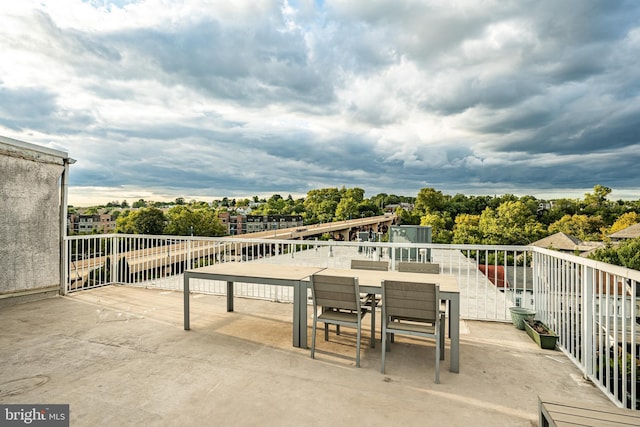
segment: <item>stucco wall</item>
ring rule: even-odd
[[[45,288],[60,285],[60,178],[64,170],[64,166],[0,153],[0,295]]]

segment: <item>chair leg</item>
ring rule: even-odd
[[[325,341],[328,341],[329,337],[329,326],[326,322],[324,325]]]
[[[375,321],[376,315],[375,298],[372,302],[371,311],[371,333],[370,338],[371,336],[370,342],[370,346],[371,348],[375,348]]]
[[[436,338],[436,347],[435,368],[435,383],[438,384],[440,383],[439,376],[440,353],[440,340]]]
[[[381,373],[385,375],[385,358],[387,347],[387,338],[385,323],[383,318],[382,331],[382,347],[381,368]]]
[[[361,324],[362,323],[358,322],[357,329],[357,339],[356,358],[356,367],[360,368],[360,353],[361,333]]]

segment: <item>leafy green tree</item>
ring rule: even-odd
[[[450,218],[448,218],[448,214],[443,214],[439,212],[437,213],[427,213],[421,217],[420,225],[425,226],[431,226],[432,230],[432,239],[433,243],[451,243],[453,236],[453,232],[448,229],[448,222],[450,222]]]
[[[356,216],[365,217],[370,217],[380,215],[383,213],[379,206],[371,200],[365,199],[358,203],[357,208],[357,212]]]
[[[616,246],[610,246],[594,251],[589,257],[589,258],[615,265],[622,266],[636,270],[640,270],[640,238],[625,241]]]
[[[593,217],[580,214],[570,216],[566,215],[559,220],[550,225],[548,229],[551,234],[562,232],[585,241],[600,240],[604,226],[604,223],[600,217]]]
[[[426,213],[431,212],[437,212],[443,210],[446,203],[446,198],[441,191],[438,191],[432,188],[423,188],[419,190],[416,199],[415,206],[414,208],[420,212]]]
[[[483,244],[489,244],[514,245],[525,245],[542,237],[545,233],[543,226],[537,222],[536,218],[527,205],[519,200],[517,201],[508,200],[500,205],[496,211],[490,208],[485,209],[481,215],[479,223],[480,228],[483,234]]]
[[[481,244],[483,237],[480,227],[480,215],[460,214],[454,220],[455,223],[453,229],[453,243],[462,244]]]
[[[597,210],[601,208],[607,204],[607,196],[612,192],[612,188],[606,187],[599,184],[594,186],[593,193],[586,193],[585,196],[584,202],[587,207],[591,207]]]
[[[285,200],[279,194],[275,194],[269,198],[264,206],[266,207],[266,214],[282,214],[286,205]]]
[[[635,212],[627,212],[620,216],[614,223],[609,230],[609,234],[611,234],[626,228],[639,222],[640,222],[640,215]]]
[[[165,222],[164,212],[156,208],[143,208],[136,212],[139,213],[134,220],[135,229],[137,234],[162,235],[164,230]]]
[[[319,222],[329,222],[334,218],[336,209],[341,198],[341,192],[336,188],[325,188],[323,189],[317,189],[309,191],[304,201],[304,205],[306,213],[307,222],[311,224]]]
[[[191,234],[195,236],[203,236],[212,237],[225,235],[226,231],[223,225],[221,224],[215,211],[208,207],[198,207],[178,205],[173,207],[168,211],[166,216],[168,221],[165,230],[165,234],[187,236]]]
[[[116,220],[116,233],[135,234],[162,235],[164,230],[165,220],[163,212],[156,208],[144,208],[134,211],[127,210],[122,212]]]
[[[346,196],[348,197],[343,197],[337,205],[335,212],[335,219],[340,220],[345,220],[354,218],[358,217],[358,202],[352,197]]]
[[[133,202],[132,207],[133,208],[142,208],[147,206],[146,200],[142,199],[137,200],[139,201]]]
[[[116,220],[116,226],[115,231],[116,233],[131,234],[135,234],[134,218],[137,214],[138,211],[132,212],[128,210],[123,210]]]
[[[364,198],[365,190],[362,189],[357,187],[347,189],[343,187],[340,191],[341,195],[341,199],[347,197],[347,198],[351,198],[357,203],[363,202]]]
[[[548,226],[559,220],[564,216],[567,215],[571,216],[578,213],[580,209],[580,201],[570,199],[562,198],[551,201],[549,210],[544,210],[539,213],[539,221],[544,225]]]

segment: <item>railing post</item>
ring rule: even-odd
[[[597,350],[595,345],[594,315],[594,301],[593,297],[594,293],[593,272],[593,268],[582,265],[582,280],[581,287],[582,295],[581,302],[582,308],[581,331],[582,338],[581,349],[582,359],[581,364],[586,377],[595,376],[595,353]]]
[[[63,252],[61,258],[63,266],[62,270],[62,277],[63,285],[61,289],[63,295],[68,295],[70,288],[70,250],[71,242],[65,234],[62,240],[63,241],[62,248]]]
[[[119,276],[118,247],[118,239],[115,235],[111,237],[111,246],[112,250],[111,259],[111,283],[117,283]]]
[[[191,243],[192,243],[193,236],[188,236],[187,239],[187,251],[185,263],[185,267],[184,271],[185,271],[191,268],[191,263],[192,255],[191,250],[192,252],[192,247]]]

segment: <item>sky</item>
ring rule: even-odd
[[[541,198],[582,197],[598,183],[613,189],[610,198],[640,200],[640,2],[604,0],[421,0],[256,1],[252,0],[23,0],[1,3],[0,14],[0,135],[60,150],[78,161],[70,169],[69,203],[80,206],[124,200],[214,200],[222,197],[303,196],[311,189],[332,187],[363,188],[367,198],[380,193],[415,196],[421,188],[432,187],[446,194],[531,195]]]

